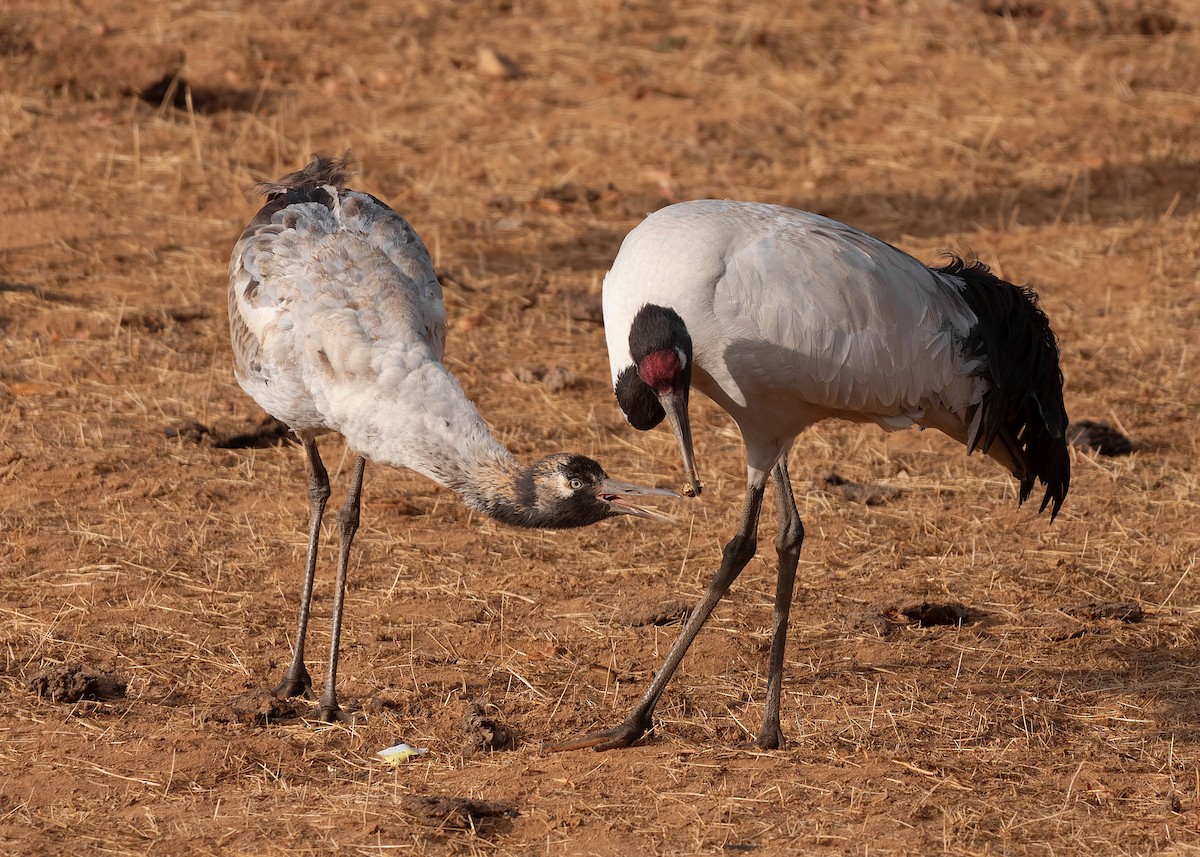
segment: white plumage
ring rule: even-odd
[[[441,289],[426,247],[406,220],[374,196],[345,189],[346,163],[315,156],[306,168],[260,188],[269,198],[235,245],[230,265],[229,315],[237,381],[266,411],[287,424],[303,441],[309,473],[310,524],[309,547],[294,657],[285,679],[274,691],[281,695],[309,694],[312,682],[304,665],[304,646],[323,509],[330,493],[328,478],[317,449],[317,437],[324,432],[340,432],[357,457],[349,491],[337,519],[340,538],[329,671],[318,715],[326,721],[340,717],[335,688],[342,607],[350,546],[358,524],[361,484],[366,461],[410,468],[459,493],[469,506],[504,522],[525,527],[577,527],[617,515],[670,520],[629,503],[629,497],[671,493],[609,479],[597,463],[580,455],[553,454],[525,467],[499,442],[442,362],[447,323]]]
[[[1063,435],[1066,423],[1056,342],[1033,292],[997,279],[980,263],[953,262],[934,270],[877,238],[819,215],[772,205],[731,201],[703,200],[672,205],[651,215],[628,234],[603,284],[603,308],[612,377],[617,398],[631,424],[644,431],[667,418],[675,432],[692,493],[700,493],[687,410],[690,388],[699,389],[734,417],[745,442],[748,490],[741,527],[726,547],[722,565],[641,702],[620,726],[563,745],[604,749],[632,744],[649,728],[657,700],[707,616],[753,554],[765,481],[771,473],[780,500],[779,569],[766,712],[756,743],[763,748],[780,747],[779,704],[784,642],[792,588],[803,532],[787,476],[786,456],[796,436],[810,425],[830,417],[873,423],[891,431],[917,425],[939,429],[972,449],[981,448],[1020,478],[1022,502],[1038,478],[1047,488],[1042,505],[1056,514],[1069,486],[1069,460]]]
[[[911,427],[929,412],[949,410],[961,419],[982,398],[986,382],[971,375],[976,362],[963,359],[955,345],[978,320],[950,280],[882,241],[822,216],[764,204],[700,201],[667,207],[648,218],[628,237],[604,282],[604,314],[613,380],[632,363],[628,335],[636,313],[648,303],[678,310],[691,335],[694,349],[692,384],[727,410],[742,429],[760,437],[791,437],[818,420],[832,416],[875,422],[889,430]]]

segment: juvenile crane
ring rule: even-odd
[[[1056,339],[1033,291],[999,280],[984,264],[953,259],[945,267],[931,268],[878,239],[826,217],[778,206],[732,201],[703,200],[676,204],[652,214],[628,235],[603,283],[603,312],[615,395],[630,424],[643,431],[667,419],[678,443],[691,494],[700,493],[687,410],[691,388],[699,389],[733,417],[744,441],[748,485],[740,527],[724,549],[721,564],[643,697],[620,725],[561,745],[561,749],[625,747],[648,731],[658,699],[712,610],[756,551],[757,528],[766,480],[771,475],[778,501],[777,578],[764,720],[754,743],[765,750],[782,746],[780,704],[785,638],[803,530],[788,476],[787,455],[798,433],[821,420],[836,417],[897,430],[915,425],[936,429],[1002,463],[1020,482],[1019,501],[1024,502],[1038,479],[1046,488],[1041,507],[1056,515],[1069,489],[1070,465],[1064,433],[1067,423]]]
[[[331,491],[318,449],[317,437],[326,432],[341,433],[356,457],[347,494],[336,521],[339,539],[328,673],[317,716],[326,723],[344,718],[336,697],[336,674],[348,561],[357,524],[366,461],[411,469],[458,493],[468,506],[504,523],[531,528],[583,527],[620,514],[670,522],[667,517],[635,505],[630,498],[671,493],[610,479],[597,462],[580,455],[558,453],[524,467],[496,438],[442,361],[447,322],[441,289],[426,247],[406,220],[374,196],[346,189],[347,161],[314,156],[305,168],[258,188],[269,199],[235,243],[230,266],[229,315],[237,383],[265,410],[287,424],[302,442],[307,464],[310,512],[308,552],[293,657],[283,680],[273,691],[281,697],[310,696],[312,682],[303,660],[323,512]]]

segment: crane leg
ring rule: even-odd
[[[310,508],[309,540],[305,575],[300,603],[295,647],[292,660],[284,678],[272,691],[279,699],[301,696],[312,698],[312,680],[304,664],[306,635],[319,546],[321,521],[330,492],[329,477],[320,457],[315,438],[302,437],[308,475],[308,496]]]
[[[318,707],[318,719],[326,723],[350,719],[339,707],[336,694],[336,682],[342,619],[351,545],[360,522],[360,502],[366,459],[359,455],[356,459],[350,485],[344,502],[337,516],[339,543],[333,610],[330,652],[326,682]]]
[[[551,750],[564,751],[591,747],[598,751],[629,747],[652,727],[652,716],[658,700],[690,646],[717,604],[756,552],[757,527],[762,505],[766,473],[756,473],[749,485],[741,523],[736,534],[725,546],[721,565],[710,582],[704,595],[692,612],[649,687],[637,705],[619,725],[611,729],[591,733],[574,740],[553,746]]]
[[[779,515],[779,530],[775,543],[778,559],[778,573],[773,618],[773,630],[769,661],[767,693],[763,725],[753,744],[762,749],[779,749],[785,745],[780,724],[780,707],[785,643],[797,567],[804,536],[804,529],[797,509],[784,456],[772,471]]]

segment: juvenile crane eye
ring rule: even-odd
[[[573,478],[569,481],[569,485],[572,490],[580,490],[583,486],[583,481],[578,478]]]

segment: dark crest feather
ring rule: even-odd
[[[1021,476],[1019,502],[1027,500],[1037,479],[1046,487],[1040,510],[1050,505],[1053,521],[1070,487],[1070,462],[1065,435],[1068,420],[1063,399],[1063,380],[1056,337],[1032,287],[1013,285],[994,275],[985,263],[952,256],[949,263],[934,270],[962,281],[961,293],[979,320],[963,341],[967,357],[980,358],[984,366],[978,371],[991,379],[991,388],[979,405],[978,428],[968,440],[968,452],[978,447],[986,452],[999,437],[1009,447],[1015,460],[1027,470]]]
[[[341,158],[335,158],[318,153],[311,155],[309,162],[300,170],[290,173],[275,181],[266,181],[256,184],[258,194],[265,195],[270,199],[287,194],[291,191],[307,191],[326,186],[332,186],[340,192],[345,189],[350,173],[350,155],[347,151]]]
[[[312,155],[308,164],[302,169],[288,174],[273,182],[261,182],[255,187],[258,192],[267,196],[268,200],[252,219],[242,233],[240,240],[244,239],[271,224],[276,214],[292,205],[313,202],[332,208],[335,201],[328,188],[333,186],[339,194],[344,190],[349,174],[350,157],[348,151],[340,158],[332,158],[319,154]]]

